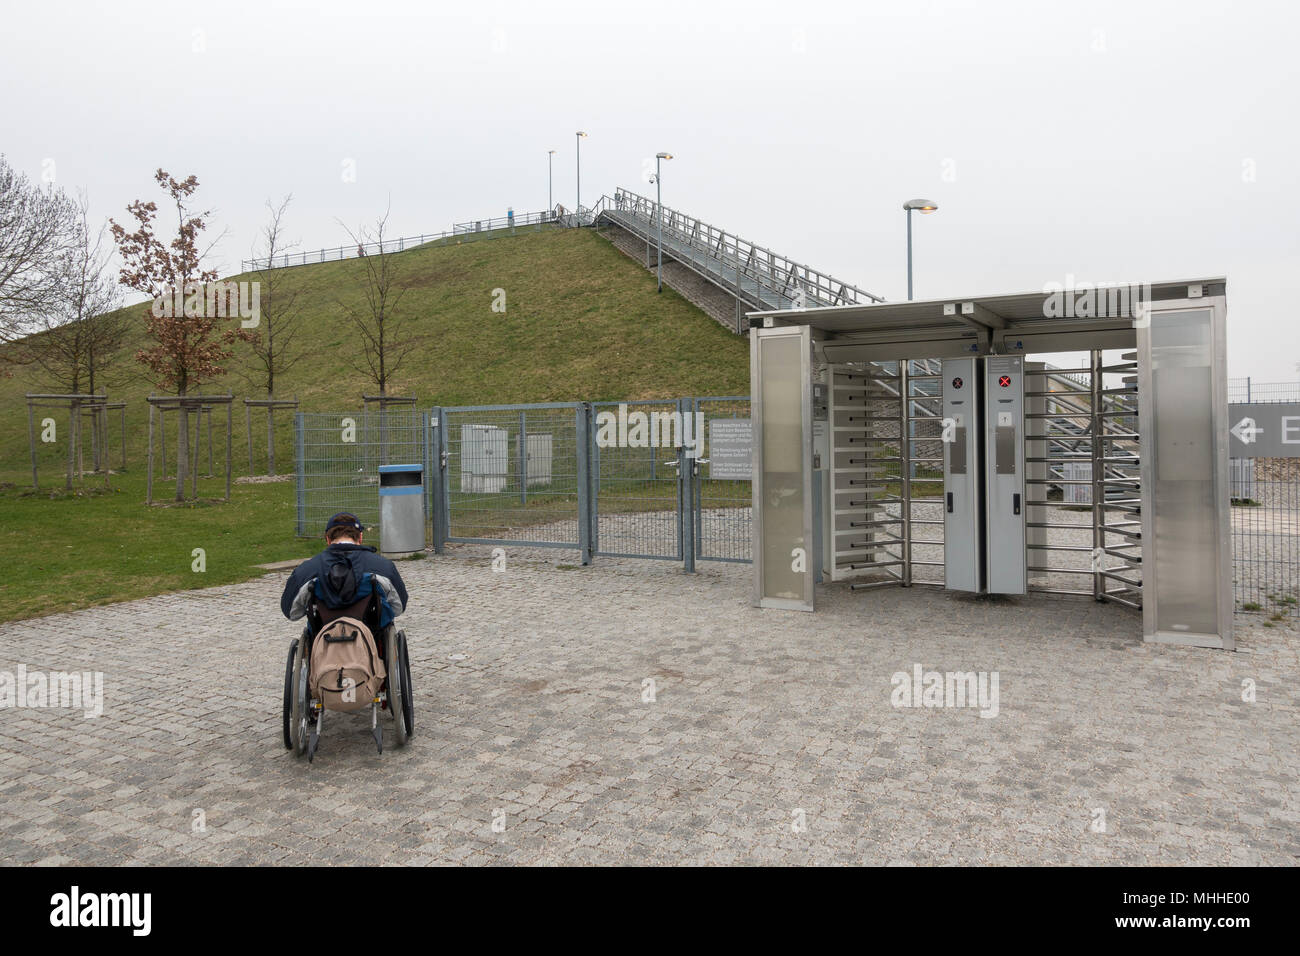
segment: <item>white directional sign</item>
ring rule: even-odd
[[[1229,405],[1229,456],[1233,458],[1285,458],[1300,457],[1300,403],[1251,403]]]

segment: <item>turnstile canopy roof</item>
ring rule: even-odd
[[[844,362],[986,354],[1042,353],[1100,348],[1133,348],[1136,341],[1134,321],[1147,303],[1225,295],[1226,278],[1211,278],[1095,287],[1047,288],[1036,292],[751,312],[751,327],[807,325],[819,333],[829,361]]]

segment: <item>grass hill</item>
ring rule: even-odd
[[[404,290],[399,309],[416,343],[388,392],[418,397],[419,407],[553,401],[614,400],[748,393],[748,345],[669,288],[657,295],[653,275],[590,230],[554,229],[471,242],[433,244],[397,254],[398,283]],[[293,539],[293,489],[291,484],[237,485],[231,504],[152,509],[143,505],[149,383],[132,356],[145,343],[143,306],[133,306],[134,329],[117,365],[138,375],[134,382],[108,391],[111,401],[127,401],[127,471],[111,477],[111,491],[62,494],[67,414],[37,410],[56,419],[61,441],[38,447],[42,492],[32,494],[25,393],[57,390],[29,366],[0,382],[0,560],[19,571],[0,585],[0,620],[184,588],[234,582],[259,573],[252,564],[309,555],[316,544]],[[282,378],[276,397],[298,397],[303,411],[360,410],[362,394],[376,391],[350,360],[359,351],[346,307],[362,304],[363,263],[350,260],[294,267],[280,273],[303,314],[298,339],[309,353]],[[203,387],[205,392],[235,394],[233,457],[235,476],[247,473],[248,452],[240,398],[261,396],[239,374],[248,370],[248,345],[236,344],[226,378]],[[278,415],[277,471],[292,469],[291,415]],[[258,472],[265,458],[265,419],[254,410],[253,443]],[[506,290],[506,313],[491,311],[494,289]],[[225,416],[216,413],[218,473]],[[206,570],[193,571],[191,552],[205,550]],[[200,495],[220,494],[220,482],[200,482]],[[116,468],[117,418],[111,428]],[[174,425],[168,451],[174,455]]]
[[[652,275],[589,230],[556,229],[482,241],[417,248],[397,255],[398,285],[405,290],[398,310],[417,343],[388,392],[419,397],[419,406],[558,401],[643,399],[748,392],[748,342],[730,333],[669,288],[657,295]],[[297,338],[310,352],[277,384],[277,397],[298,397],[303,411],[342,411],[361,407],[361,395],[376,390],[352,365],[359,346],[345,306],[361,307],[364,264],[356,260],[293,267],[283,272],[286,290],[296,291],[304,325]],[[0,381],[0,481],[31,484],[24,392],[56,390],[32,368]],[[113,401],[127,400],[128,460],[140,463],[146,443],[148,381],[109,390]],[[203,387],[209,393],[233,392],[238,398],[263,397],[240,376],[248,369],[248,347],[239,343],[224,379]],[[117,363],[139,375],[144,370],[131,356],[144,343],[143,306],[136,306],[137,329]],[[241,408],[237,401],[234,431],[236,474],[247,472],[247,454]],[[54,480],[63,464],[58,447],[42,448],[41,471]],[[291,451],[289,415],[283,415],[276,462],[287,462]],[[254,452],[264,459],[265,430],[254,421]],[[506,292],[506,313],[492,312],[493,289]],[[252,280],[256,274],[229,277]]]

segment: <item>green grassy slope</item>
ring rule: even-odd
[[[388,391],[418,397],[419,406],[661,398],[748,393],[748,345],[669,289],[657,295],[653,276],[592,232],[555,229],[483,241],[422,247],[397,255],[399,281],[406,291],[399,307],[417,344]],[[0,621],[181,589],[235,582],[261,573],[253,564],[307,556],[317,545],[294,538],[293,484],[236,485],[232,504],[150,508],[143,504],[148,380],[109,389],[110,399],[127,402],[127,471],[111,476],[112,493],[51,494],[63,485],[67,415],[38,409],[57,420],[59,442],[38,446],[42,492],[32,493],[24,392],[55,390],[32,369],[21,369],[0,384],[0,559],[8,571],[0,589]],[[278,397],[299,397],[303,411],[360,410],[362,394],[375,391],[347,358],[357,347],[345,305],[360,306],[364,264],[354,260],[290,268],[279,275],[297,292],[304,325],[298,339],[311,349],[277,386]],[[204,392],[235,394],[233,474],[248,472],[242,397],[261,397],[237,373],[247,362],[247,346],[238,344],[225,379],[205,386]],[[277,471],[292,469],[291,415],[277,419]],[[144,343],[143,306],[137,306],[138,325],[118,363],[125,369],[141,369],[131,356]],[[265,417],[255,410],[252,430],[257,472],[265,458]],[[220,496],[221,479],[200,480],[200,496]],[[224,415],[217,413],[216,470],[220,476]],[[506,290],[506,313],[492,312],[493,289]],[[192,571],[193,548],[206,550],[207,571]],[[118,465],[116,412],[112,422],[113,468]],[[174,484],[155,483],[155,495],[166,498]],[[174,456],[174,423],[168,451]]]
[[[587,231],[557,229],[484,241],[411,250],[397,255],[398,283],[406,289],[398,309],[418,342],[388,392],[418,397],[419,406],[679,397],[748,393],[747,341],[730,333],[670,289],[656,295],[653,277],[601,238]],[[344,306],[360,307],[363,264],[349,261],[294,267],[282,273],[305,318],[297,341],[310,344],[310,352],[277,385],[278,397],[299,397],[304,411],[342,411],[361,408],[361,394],[376,391],[351,365],[357,336]],[[35,370],[20,370],[11,380],[0,379],[0,482],[31,483],[24,392],[52,390]],[[148,381],[109,390],[112,400],[127,400],[128,460],[139,464],[146,443]],[[226,378],[203,387],[210,393],[231,391],[238,397],[261,397],[238,374],[245,365],[248,347],[238,343]],[[234,432],[236,475],[248,471],[242,405],[236,404]],[[62,446],[41,448],[41,472],[56,480],[62,466]],[[291,450],[289,414],[282,415],[276,462],[287,464]],[[265,425],[254,411],[254,449],[259,463],[265,455]],[[142,369],[130,356],[144,341],[142,320],[135,340],[122,350],[121,366]],[[506,290],[506,313],[491,312],[494,288]]]

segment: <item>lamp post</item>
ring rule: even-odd
[[[548,216],[554,210],[552,184],[553,186],[553,158],[556,152],[554,149],[548,151]]]
[[[576,152],[576,207],[575,211],[578,216],[578,224],[581,225],[580,183],[580,149],[581,139],[587,137],[586,133],[582,131],[577,131],[575,135],[577,147]]]
[[[666,152],[658,152],[656,156],[656,165],[655,180],[657,196],[656,204],[657,224],[657,292],[662,293],[662,213],[661,160],[670,160],[674,157]]]
[[[938,209],[937,204],[930,200],[914,199],[906,202],[903,207],[907,215],[907,297],[910,302],[913,296],[912,243],[912,213],[914,209],[924,214],[928,214]]]

